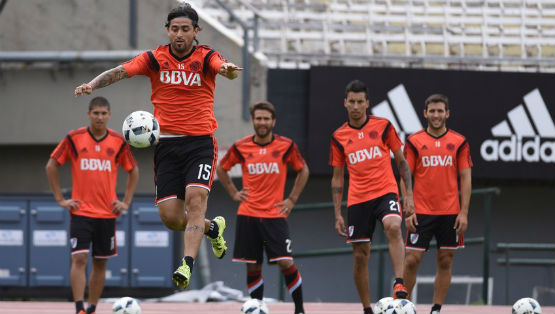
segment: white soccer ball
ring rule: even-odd
[[[141,313],[141,309],[137,300],[133,298],[129,297],[123,297],[114,302],[114,303],[112,307],[112,312],[116,314],[139,314]]]
[[[135,111],[126,117],[123,123],[122,129],[122,133],[127,143],[136,148],[142,148],[151,146],[157,143],[159,138],[160,130],[159,124],[156,118],[150,113],[146,111]]]
[[[415,314],[417,313],[415,305],[410,301],[406,299],[396,299],[398,300],[394,300],[393,304],[396,310],[396,314]]]
[[[376,302],[374,306],[373,311],[376,314],[384,314],[390,304],[395,300],[391,297],[385,297]]]
[[[512,314],[540,314],[542,313],[541,308],[539,304],[535,299],[526,297],[527,298],[522,298],[516,301],[513,306],[512,309]]]
[[[246,314],[269,314],[269,311],[267,306],[264,301],[261,301],[257,299],[250,299],[243,303],[243,304],[241,308],[241,313]]]

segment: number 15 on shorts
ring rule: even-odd
[[[204,180],[209,180],[210,178],[211,170],[212,166],[208,164],[199,164],[199,168],[198,177],[196,178]]]

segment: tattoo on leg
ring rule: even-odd
[[[191,225],[193,226],[187,226],[185,230],[185,232],[199,232],[204,233],[204,227],[196,225]]]

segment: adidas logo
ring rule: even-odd
[[[423,129],[421,122],[408,95],[404,85],[400,84],[388,92],[388,100],[384,100],[372,108],[371,111],[373,115],[388,119],[393,125],[398,132],[403,144],[407,134],[411,134]]]
[[[555,125],[546,105],[538,89],[535,89],[524,96],[524,105],[521,104],[508,112],[508,119],[502,121],[491,128],[491,132],[494,137],[508,138],[504,140],[494,139],[487,139],[481,144],[480,153],[483,159],[487,161],[496,161],[500,160],[506,162],[534,162],[555,163]]]

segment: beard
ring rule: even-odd
[[[260,127],[255,129],[255,132],[257,136],[263,138],[267,136],[271,131],[271,128],[264,128]]]
[[[446,119],[441,119],[443,120],[440,120],[435,123],[430,120],[428,120],[428,125],[431,129],[438,130],[439,130],[445,127],[446,125]]]

